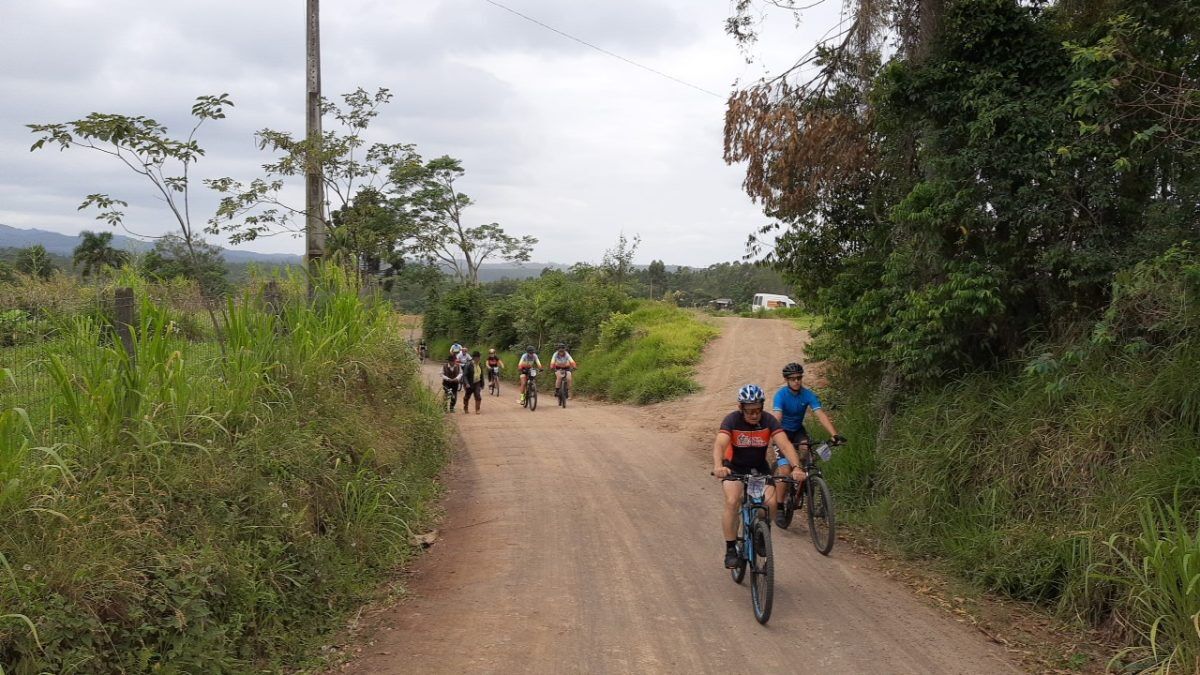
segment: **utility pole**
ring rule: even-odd
[[[318,264],[325,257],[324,184],[321,165],[318,154],[322,138],[321,123],[321,102],[319,0],[307,0],[307,97],[306,136],[308,143],[306,174],[306,260],[309,272],[310,297]]]

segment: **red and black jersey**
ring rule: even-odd
[[[741,467],[760,466],[765,463],[769,465],[773,457],[769,455],[771,440],[775,434],[784,432],[777,418],[768,412],[764,411],[757,424],[753,426],[747,422],[740,411],[735,411],[726,416],[721,424],[719,433],[729,434],[732,442],[726,452],[725,460]]]

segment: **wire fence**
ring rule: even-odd
[[[14,408],[32,410],[46,407],[64,384],[54,376],[53,361],[71,341],[91,334],[99,345],[119,346],[132,356],[134,352],[134,336],[143,300],[168,311],[171,317],[171,330],[200,348],[195,352],[204,353],[210,345],[213,359],[220,356],[221,312],[207,302],[194,286],[181,284],[146,285],[140,288],[123,287],[109,288],[44,283],[21,286],[0,286],[0,412]],[[93,331],[79,331],[81,324],[95,327]],[[74,349],[72,353],[79,354],[89,351]],[[283,297],[276,287],[272,292]]]

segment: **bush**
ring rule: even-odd
[[[578,391],[617,401],[627,401],[643,404],[675,398],[697,390],[698,386],[691,378],[706,343],[718,334],[716,329],[699,321],[697,315],[662,303],[642,302],[631,314],[614,314],[601,328],[601,345],[581,359],[575,380]]]

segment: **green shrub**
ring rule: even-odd
[[[579,358],[580,366],[575,376],[576,387],[581,392],[616,401],[627,401],[643,404],[675,398],[696,390],[697,386],[691,377],[707,342],[717,335],[716,329],[698,320],[698,315],[663,303],[643,302],[630,314],[615,314],[601,326],[601,345]]]

